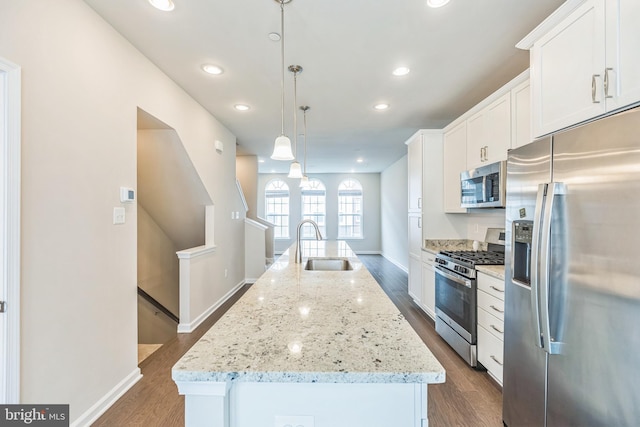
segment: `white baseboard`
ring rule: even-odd
[[[247,284],[253,284],[259,279],[257,278],[245,278],[244,283]]]
[[[139,368],[136,368],[111,390],[90,408],[86,411],[77,419],[71,423],[71,427],[82,427],[89,426],[93,423],[122,396],[143,377]]]
[[[397,261],[391,258],[390,258],[383,253],[381,255],[390,262],[408,274],[408,267],[405,266],[401,264]]]
[[[247,281],[243,280],[228,292],[223,297],[210,307],[204,312],[191,322],[187,324],[181,322],[178,326],[177,333],[191,333],[210,315],[224,303],[240,289]]]
[[[353,251],[358,255],[358,254],[369,255],[379,255],[382,253],[379,251],[375,251],[359,250],[355,250],[357,251]]]

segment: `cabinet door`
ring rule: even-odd
[[[484,151],[487,143],[486,132],[486,111],[482,110],[471,117],[467,121],[467,153],[466,168],[471,169],[481,165],[485,160]]]
[[[466,137],[466,121],[447,132],[444,136],[443,184],[444,198],[444,211],[447,213],[465,213],[466,209],[461,207],[461,196],[460,173],[466,169],[466,148],[467,144]]]
[[[638,53],[640,48],[640,36],[638,32],[638,23],[640,23],[640,2],[635,0],[606,1],[606,26],[607,48],[606,74],[608,82],[607,94],[607,110],[614,110],[640,101],[640,57]]]
[[[420,305],[422,298],[422,265],[421,261],[420,256],[416,257],[410,253],[409,258],[408,290],[409,295]]]
[[[533,113],[533,128],[534,136],[538,137],[594,117],[605,112],[605,106],[603,88],[603,76],[605,64],[604,0],[588,0],[551,31],[535,43],[531,51],[531,81]]]
[[[533,139],[531,133],[531,109],[530,84],[527,80],[511,90],[511,96],[512,137],[511,142],[511,148],[516,148],[530,143]]]
[[[422,205],[422,150],[422,134],[417,134],[408,146],[408,208],[409,212],[420,212]]]
[[[433,264],[422,262],[422,305],[428,315],[435,320],[435,272]]]
[[[422,219],[420,214],[409,214],[408,221],[409,233],[408,238],[409,250],[409,254],[419,257],[421,253],[422,249]]]
[[[507,93],[489,105],[485,110],[485,119],[484,130],[486,142],[484,148],[484,161],[488,164],[507,159],[507,151],[510,147],[511,143],[511,98],[510,93]]]

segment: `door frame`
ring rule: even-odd
[[[21,151],[21,67],[0,57],[0,81],[3,85],[1,102],[5,111],[0,118],[4,125],[0,137],[0,142],[4,160],[0,168],[0,210],[1,226],[3,230],[1,272],[0,300],[6,301],[6,310],[3,321],[3,332],[0,336],[0,371],[1,375],[0,394],[0,403],[12,404],[19,403],[20,397],[20,236]]]

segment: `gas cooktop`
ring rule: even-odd
[[[493,251],[441,251],[438,256],[443,256],[448,258],[452,261],[459,261],[466,264],[474,266],[479,265],[504,265],[504,253]]]

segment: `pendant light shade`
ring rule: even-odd
[[[288,176],[288,178],[299,179],[303,178],[302,171],[302,169],[300,163],[296,161],[293,161],[290,166],[290,170]]]
[[[271,159],[275,160],[286,161],[294,160],[291,146],[291,142],[289,138],[281,134],[275,141],[273,154],[271,155]]]
[[[304,188],[306,188],[309,182],[309,178],[305,175],[303,175],[300,182],[299,187]]]
[[[284,5],[292,0],[275,0],[280,3],[281,13],[281,90],[281,134],[275,141],[273,154],[270,156],[274,160],[290,161],[295,159],[291,149],[291,142],[289,138],[285,136],[284,127],[284,73],[285,75],[284,50],[285,37],[284,30]]]

